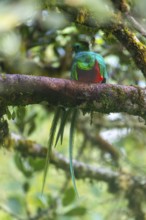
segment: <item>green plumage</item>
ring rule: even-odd
[[[69,143],[69,153],[70,167],[70,171],[73,184],[76,195],[78,196],[78,193],[76,185],[74,172],[73,163],[73,155],[72,157],[73,153],[73,143],[74,133],[76,120],[78,111],[77,109],[74,109],[72,116],[71,124],[70,128]]]
[[[75,80],[81,81],[89,83],[100,83],[105,82],[108,77],[106,69],[106,66],[103,58],[101,55],[91,51],[89,51],[89,47],[85,44],[83,47],[83,45],[78,43],[79,44],[75,44],[75,55],[72,66],[71,73],[71,78]]]
[[[52,150],[54,139],[56,130],[60,115],[61,110],[62,109],[58,107],[55,112],[53,120],[50,131],[49,139],[48,143],[48,147],[46,159],[44,171],[44,174],[42,188],[42,192],[43,194],[45,184],[48,171],[50,160],[50,158]]]

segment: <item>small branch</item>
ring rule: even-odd
[[[135,29],[143,36],[146,37],[146,31],[145,30],[139,22],[132,16],[128,13],[126,13],[126,15],[128,19],[132,24]]]
[[[72,108],[77,107],[85,112],[89,112],[93,111],[105,113],[118,112],[124,112],[133,115],[141,116],[145,118],[146,112],[146,89],[138,87],[132,86],[127,86],[107,84],[91,84],[83,83],[71,80],[53,78],[37,76],[18,75],[20,74],[11,75],[5,74],[7,75],[0,75],[0,105],[1,107],[9,105],[15,106],[19,105],[40,104],[47,104],[55,106],[60,105],[64,107],[70,107]]]
[[[118,177],[118,173],[107,168],[99,167],[101,168],[94,167],[78,161],[74,160],[74,165],[75,175],[77,179],[84,179],[89,178],[93,180],[102,181],[104,181],[108,183],[115,182],[116,178]],[[65,158],[60,154],[53,154],[51,162],[58,168],[60,168],[66,171],[67,172],[69,172],[69,160]]]
[[[146,78],[146,59],[145,61],[146,53],[146,46],[140,42],[136,35],[129,30],[127,26],[126,28],[122,23],[114,26],[112,26],[109,28],[109,32],[110,30],[124,47],[130,52],[131,56],[135,62],[137,66],[143,73]]]
[[[144,120],[141,118],[138,119],[137,117],[135,120],[134,116],[131,116],[131,118],[128,114],[128,118],[125,118],[124,119],[124,115],[121,122],[121,119],[116,120],[111,122],[112,121],[104,121],[104,123],[103,122],[101,121],[96,122],[95,125],[100,127],[103,126],[103,123],[104,125],[104,128],[109,129],[115,128],[120,129],[127,128],[127,127],[131,129],[139,130],[144,131],[146,130],[146,127],[144,123]],[[127,119],[127,121],[125,120]]]
[[[116,9],[117,9],[122,12],[124,16],[125,14],[127,18],[128,19],[135,29],[136,30],[140,33],[141,33],[142,36],[146,37],[146,32],[145,30],[139,22],[131,15],[130,10],[130,6],[128,5],[128,1],[126,0],[121,0],[117,1],[115,0],[111,0],[113,3]]]
[[[79,125],[79,129],[84,133],[86,138],[88,138],[86,139],[92,143],[92,144],[101,149],[101,151],[106,152],[107,152],[114,158],[112,159],[118,160],[120,156],[120,152],[109,143],[105,140],[99,135],[98,134],[94,137],[92,134],[92,131],[91,133],[85,129],[85,127]]]

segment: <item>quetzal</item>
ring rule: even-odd
[[[89,44],[86,42],[82,43],[76,43],[74,46],[75,56],[73,61],[71,73],[71,77],[72,79],[87,83],[105,83],[108,75],[107,76],[106,66],[103,58],[100,54],[90,51],[89,50]]]
[[[100,54],[93,52],[89,50],[89,44],[86,42],[82,42],[74,44],[73,49],[75,54],[72,65],[71,72],[71,79],[74,80],[80,81],[86,83],[105,83],[108,76],[106,69],[106,66],[103,58]],[[75,123],[78,111],[77,109],[70,109],[66,110],[61,107],[57,107],[53,120],[50,132],[46,162],[44,173],[44,177],[42,191],[43,191],[45,183],[47,173],[50,160],[50,157],[53,145],[56,146],[58,142],[59,138],[60,139],[62,143],[65,124],[67,119],[70,114],[72,114],[71,121],[69,136],[69,150],[70,170],[71,176],[74,188],[77,195],[78,195],[75,179],[73,165],[72,161],[73,141],[74,131],[75,127]],[[59,122],[59,121],[60,121],[60,123],[56,137],[56,140],[54,144],[55,133]]]

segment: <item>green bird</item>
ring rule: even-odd
[[[108,76],[106,69],[106,66],[103,58],[100,54],[93,52],[89,50],[89,44],[86,42],[79,42],[81,43],[76,43],[73,47],[74,52],[75,54],[72,65],[71,72],[71,79],[74,80],[86,83],[105,83]],[[60,138],[62,144],[65,125],[68,118],[70,114],[72,114],[70,127],[69,136],[69,151],[70,171],[72,180],[75,192],[78,197],[78,193],[75,181],[75,178],[73,164],[73,158],[72,154],[73,150],[73,141],[74,137],[75,125],[78,113],[78,109],[70,109],[66,110],[61,107],[57,107],[53,120],[50,132],[46,161],[44,172],[44,176],[42,190],[43,191],[49,166],[52,149],[53,146],[56,146]],[[55,135],[59,121],[60,123],[56,137],[56,140],[54,144],[54,141]]]
[[[74,46],[75,56],[73,61],[71,73],[71,77],[72,79],[87,83],[105,83],[108,76],[106,69],[106,66],[103,58],[100,54],[90,51],[89,50],[89,44],[86,42],[82,43],[76,43]]]

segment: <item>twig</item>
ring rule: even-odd
[[[142,26],[133,16],[128,13],[126,13],[126,16],[128,19],[132,24],[135,29],[140,33],[141,33],[142,36],[146,37],[146,32],[144,28]]]
[[[88,141],[90,141],[92,144],[97,146],[98,144],[98,146],[102,151],[107,152],[116,160],[118,160],[120,156],[120,152],[105,140],[100,136],[101,135],[96,134],[96,137],[92,136],[92,134],[88,131],[81,125],[78,126],[80,130],[84,133]]]

